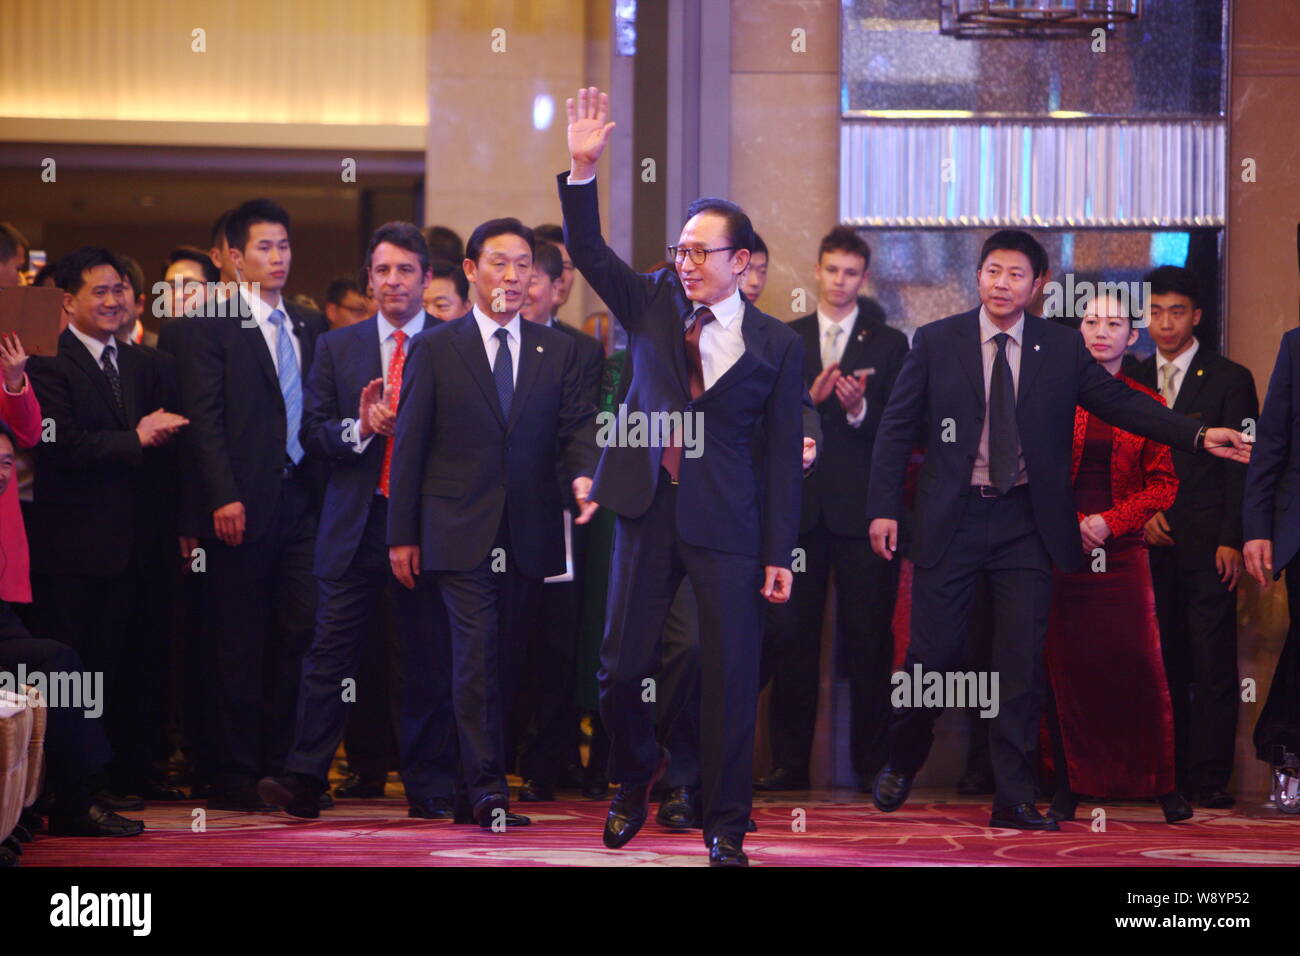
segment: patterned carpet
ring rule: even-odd
[[[752,865],[775,866],[1300,866],[1300,820],[1254,803],[1231,811],[1201,810],[1188,823],[1167,826],[1154,803],[1116,803],[1103,806],[1105,830],[1093,831],[1092,807],[1079,806],[1079,822],[1064,824],[1060,833],[1031,833],[987,827],[989,804],[939,791],[918,792],[903,810],[891,815],[879,813],[861,795],[839,791],[819,791],[757,801],[754,813],[760,830],[744,843]],[[671,834],[651,821],[625,849],[610,852],[600,844],[600,831],[607,804],[573,797],[551,803],[514,806],[532,817],[533,826],[497,833],[455,824],[407,819],[404,799],[343,801],[314,821],[298,821],[281,814],[195,813],[200,804],[150,804],[143,813],[125,815],[146,820],[145,835],[128,839],[37,838],[24,852],[22,866],[554,866],[703,866],[708,861],[699,831]]]

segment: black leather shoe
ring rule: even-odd
[[[621,848],[635,836],[646,820],[650,793],[658,781],[668,769],[670,758],[669,752],[660,746],[658,763],[649,781],[639,784],[621,785],[611,803],[608,811],[603,833],[604,846],[613,849]]]
[[[876,807],[883,812],[894,812],[904,804],[910,793],[913,780],[912,776],[886,766],[876,776],[872,792],[873,802]]]
[[[1059,787],[1045,816],[1047,820],[1059,822],[1075,820],[1078,801],[1078,795],[1067,789]]]
[[[1191,818],[1194,814],[1193,808],[1182,795],[1176,792],[1171,792],[1158,796],[1158,801],[1161,806],[1167,824],[1174,824]]]
[[[766,776],[755,782],[754,789],[760,791],[776,791],[805,790],[810,789],[810,783],[807,771],[794,770],[787,768],[780,767],[773,770]]]
[[[553,802],[555,798],[555,792],[553,787],[543,785],[532,779],[528,779],[520,786],[517,799],[521,802]]]
[[[85,813],[69,817],[51,816],[49,822],[50,836],[98,837],[121,837],[138,835],[145,830],[145,824],[141,821],[127,819],[93,802]]]
[[[423,819],[454,819],[456,815],[452,800],[445,797],[434,797],[425,800],[410,804],[408,808],[408,817]]]
[[[1220,789],[1204,790],[1198,794],[1198,801],[1202,807],[1216,809],[1227,809],[1235,806],[1235,798],[1225,790]]]
[[[258,782],[257,793],[262,800],[283,809],[288,814],[299,818],[312,819],[319,817],[320,809],[318,794],[315,788],[309,786],[305,780],[295,774],[287,774],[283,776],[266,777]]]
[[[1045,817],[1030,803],[1022,803],[1014,806],[995,810],[990,817],[989,826],[993,827],[1029,830],[1060,831],[1059,825],[1055,820]]]
[[[697,788],[682,786],[672,789],[665,793],[656,815],[656,822],[669,830],[682,831],[700,827],[696,811]]]
[[[748,867],[749,863],[746,855],[734,841],[726,837],[714,837],[709,852],[709,867]]]
[[[531,818],[508,811],[508,795],[499,793],[489,793],[480,798],[474,805],[472,813],[475,822],[483,829],[493,829],[495,823],[499,827],[503,822],[505,827],[518,827],[531,825]]]
[[[378,799],[385,797],[385,789],[386,779],[363,779],[354,775],[335,788],[335,794],[338,799]]]
[[[103,808],[112,811],[126,810],[131,811],[138,811],[144,809],[144,801],[137,795],[118,794],[108,790],[104,789],[94,794],[93,800]]]
[[[994,782],[990,774],[978,771],[969,771],[960,778],[957,784],[957,791],[959,795],[970,796],[993,794],[995,790]]]

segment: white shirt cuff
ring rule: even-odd
[[[846,414],[848,423],[851,427],[856,428],[860,427],[865,420],[867,408],[867,404],[865,398],[861,410],[856,416]]]
[[[356,441],[353,446],[355,452],[358,454],[364,453],[368,446],[375,436],[375,433],[371,433],[371,435],[361,438],[358,431],[358,436]]]
[[[579,180],[574,180],[570,174],[567,181],[567,185],[584,185],[593,182],[596,177],[594,174],[592,176]]]

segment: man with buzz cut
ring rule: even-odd
[[[599,678],[602,718],[611,740],[610,776],[621,785],[606,816],[604,845],[618,849],[634,837],[646,820],[650,792],[669,766],[670,754],[656,742],[653,705],[645,682],[660,669],[664,623],[680,581],[690,578],[700,609],[702,830],[711,866],[747,866],[742,846],[752,805],[751,772],[764,602],[784,603],[790,597],[802,477],[802,344],[795,333],[745,300],[738,289],[755,241],[752,223],[740,207],[720,198],[693,202],[677,243],[667,250],[674,265],[646,275],[636,273],[609,248],[601,233],[594,168],[609,142],[608,96],[590,87],[568,102],[570,169],[558,177],[567,246],[575,265],[627,330],[632,379],[624,404],[638,418],[670,413],[701,423],[703,443],[687,452],[682,434],[664,442],[606,445],[597,471],[591,497],[618,514]]]
[[[883,560],[895,559],[906,464],[918,442],[925,456],[916,491],[915,529],[909,556],[914,563],[910,640],[904,671],[943,674],[960,668],[977,582],[985,580],[993,620],[992,667],[999,677],[1000,701],[988,735],[996,790],[989,826],[1033,830],[1060,830],[1052,810],[1045,818],[1034,805],[1036,755],[1045,682],[1043,661],[1054,565],[1066,572],[1080,570],[1086,557],[1071,484],[1073,423],[1077,406],[1122,429],[1189,452],[1206,451],[1221,458],[1248,462],[1250,447],[1238,430],[1208,426],[1168,409],[1114,377],[1095,360],[1076,331],[1027,312],[1048,271],[1047,254],[1035,238],[1020,230],[1000,230],[984,242],[976,269],[980,307],[918,327],[876,432],[867,502],[871,547]],[[880,811],[894,812],[904,804],[933,741],[933,725],[943,708],[899,705],[893,712],[887,762],[874,781],[873,800]]]

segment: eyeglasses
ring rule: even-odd
[[[701,265],[705,262],[708,254],[716,252],[734,250],[738,247],[721,247],[710,249],[693,248],[670,245],[667,250],[671,259],[676,263],[680,264],[688,255],[694,264]]]

